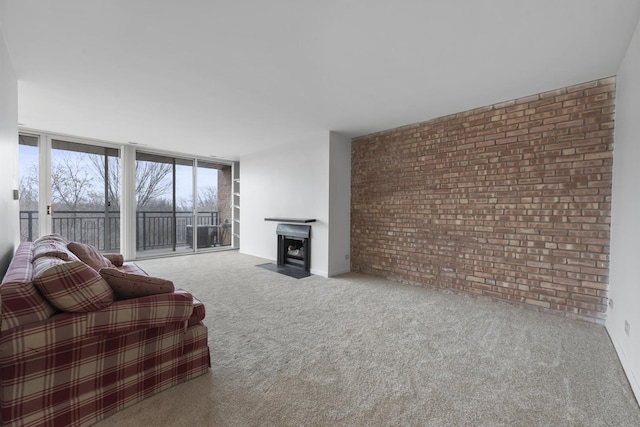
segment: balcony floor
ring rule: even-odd
[[[170,248],[165,248],[146,250],[137,250],[137,259],[144,259],[162,257],[184,255],[192,254],[196,253],[193,248],[187,245],[182,246],[177,246],[175,251]],[[223,246],[215,246],[203,248],[198,248],[197,253],[221,251],[236,249],[230,245],[225,245]]]

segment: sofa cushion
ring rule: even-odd
[[[114,294],[107,282],[103,279],[97,271],[80,261],[73,261],[51,267],[34,280],[34,285],[52,305],[62,311],[73,312],[88,312],[102,309],[109,306],[114,301]]]
[[[94,270],[98,271],[102,268],[109,268],[114,267],[113,263],[99,253],[93,246],[78,242],[70,242],[67,246],[70,251],[86,264],[93,268]]]
[[[39,258],[47,256],[60,258],[65,261],[74,261],[79,259],[67,248],[67,243],[56,238],[49,238],[52,236],[43,236],[43,237],[34,241],[33,248],[33,255],[32,262]]]
[[[62,264],[66,262],[60,258],[52,256],[43,256],[34,260],[32,264],[33,266],[33,278],[39,277],[47,270],[52,267]]]
[[[123,254],[109,253],[102,255],[108,260],[116,267],[122,267],[124,262]]]
[[[107,282],[113,290],[117,300],[122,300],[154,295],[174,292],[174,286],[171,281],[145,275],[133,274],[127,273],[115,268],[104,268],[100,270],[100,274]]]
[[[56,241],[62,243],[66,245],[68,242],[67,240],[63,238],[60,234],[54,233],[52,234],[44,235],[40,237],[33,241],[33,244],[36,245],[44,241]]]

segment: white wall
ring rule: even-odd
[[[18,188],[18,128],[17,79],[13,70],[2,32],[0,30],[0,156],[3,162],[0,171],[0,278],[5,273],[14,251],[16,244],[19,240],[19,203],[13,199],[13,190]]]
[[[329,186],[330,190],[329,199],[329,263],[328,268],[329,276],[350,272],[350,214],[351,192],[351,139],[331,131],[330,135],[329,170]]]
[[[261,257],[274,261],[277,256],[275,231],[277,223],[263,220],[267,217],[314,218],[318,221],[311,224],[311,273],[328,277],[329,270],[328,265],[329,239],[328,235],[329,217],[329,164],[330,150],[329,131],[322,131],[301,140],[245,157],[240,158],[240,231],[240,252]]]
[[[610,275],[609,297],[613,302],[613,307],[609,309],[606,326],[637,398],[640,400],[640,223],[640,122],[639,118],[640,114],[640,26],[639,26],[618,72],[617,83],[614,146]],[[629,335],[625,331],[625,322],[629,322],[630,328]]]

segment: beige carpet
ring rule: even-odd
[[[297,280],[254,266],[266,261],[230,251],[190,256],[141,261],[137,264],[153,275],[171,279],[179,286],[192,292],[206,304],[212,362],[209,374],[182,384],[120,412],[98,424],[98,427],[121,426],[427,426],[640,426],[640,411],[604,327],[445,292],[414,287],[354,274],[328,279],[316,276]]]

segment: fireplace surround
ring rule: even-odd
[[[307,225],[287,224],[282,223],[277,225],[276,231],[277,237],[277,266],[288,266],[301,269],[306,272],[310,272],[311,248],[310,242],[311,232],[311,226]]]

